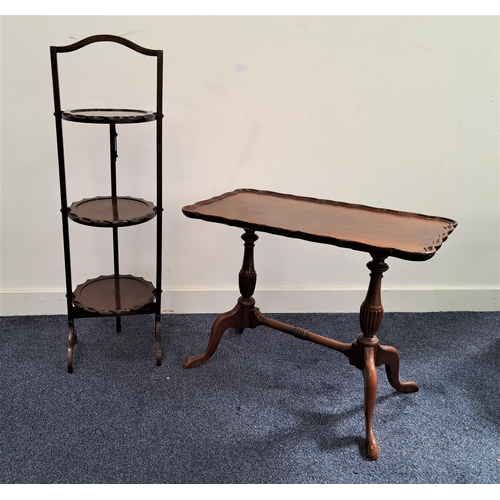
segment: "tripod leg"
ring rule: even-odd
[[[375,348],[366,346],[364,348],[364,360],[365,366],[363,370],[362,370],[364,382],[364,403],[366,434],[366,447],[367,455],[370,460],[378,460],[378,446],[374,436],[372,422],[375,404],[377,388],[377,373],[374,356]]]
[[[400,382],[399,377],[399,373],[400,357],[398,351],[393,347],[379,345],[377,350],[376,361],[377,366],[384,364],[385,366],[387,377],[389,382],[393,388],[400,392],[407,393],[415,392],[419,390],[417,383],[412,381],[404,382]]]
[[[241,324],[241,305],[237,304],[232,310],[222,314],[213,323],[209,340],[208,345],[205,351],[202,355],[192,357],[185,361],[183,368],[194,368],[200,365],[209,359],[215,352],[219,344],[223,334],[228,328],[233,327],[239,328]]]

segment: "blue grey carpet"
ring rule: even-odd
[[[227,330],[215,355],[206,364],[191,370],[182,369],[183,360],[204,351],[215,315],[170,315],[162,317],[164,360],[160,368],[155,363],[152,316],[124,317],[122,334],[115,333],[113,318],[75,320],[79,342],[75,349],[75,372],[66,373],[66,316],[0,317],[0,483],[147,483],[151,484],[298,483],[397,483],[496,484],[500,482],[500,313],[453,313],[386,313],[378,336],[382,344],[395,346],[401,354],[401,380],[416,380],[421,390],[413,394],[399,394],[388,383],[382,366],[378,370],[378,392],[373,423],[380,450],[380,459],[372,463],[364,455],[363,375],[342,354],[264,327],[242,332]],[[360,332],[356,314],[277,314],[268,316],[349,343]]]

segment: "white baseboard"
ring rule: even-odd
[[[428,312],[451,311],[500,311],[500,289],[468,288],[445,288],[423,289],[383,289],[382,300],[386,312]],[[347,313],[358,312],[366,293],[366,289],[346,288],[291,289],[269,288],[261,288],[255,292],[256,305],[265,313]],[[162,310],[165,314],[172,313],[220,313],[231,309],[236,303],[239,292],[235,289],[164,289],[162,296]],[[62,290],[51,290],[49,291],[0,291],[0,316],[31,315],[51,315],[66,314],[66,301]]]

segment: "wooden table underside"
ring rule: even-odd
[[[382,321],[381,282],[384,273],[389,267],[384,261],[390,256],[413,261],[429,260],[434,255],[457,225],[455,221],[444,218],[330,201],[256,190],[241,189],[182,208],[187,217],[243,228],[244,252],[243,263],[239,275],[240,298],[233,309],[220,315],[213,324],[207,348],[203,354],[189,358],[184,364],[184,368],[194,368],[208,360],[215,352],[225,331],[229,328],[236,328],[241,332],[245,329],[264,325],[341,352],[348,357],[350,363],[362,371],[364,380],[364,405],[366,429],[366,451],[368,459],[377,460],[379,452],[372,425],[377,386],[377,366],[384,364],[389,382],[398,391],[408,393],[418,391],[418,385],[414,382],[400,382],[399,377],[399,353],[394,347],[380,345],[376,334]],[[373,258],[367,265],[371,272],[367,295],[360,308],[360,324],[362,333],[351,343],[342,343],[295,326],[288,325],[265,317],[255,305],[254,294],[257,275],[254,266],[254,247],[258,237],[255,231],[260,231],[368,252]]]

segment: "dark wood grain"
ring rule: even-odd
[[[156,120],[156,113],[150,111],[127,109],[120,109],[100,108],[98,109],[74,109],[61,111],[61,117],[63,120],[83,123],[114,123],[118,124],[137,123],[148,122]]]
[[[73,302],[76,308],[80,308],[92,313],[97,313],[103,315],[122,315],[132,311],[138,311],[155,300],[155,290],[152,284],[142,278],[129,275],[108,275],[88,280],[84,283],[77,286],[73,295]]]
[[[156,209],[152,203],[141,198],[126,197],[120,196],[109,196],[105,197],[86,198],[73,203],[69,208],[68,213],[69,218],[76,222],[84,225],[104,227],[116,227],[129,226],[143,223],[155,217],[156,213]]]
[[[441,246],[457,225],[455,221],[445,218],[339,202],[250,189],[240,189],[182,208],[183,213],[188,217],[240,227],[314,242],[327,244],[414,261],[422,261],[431,258]]]

